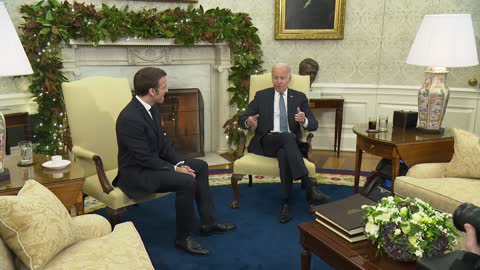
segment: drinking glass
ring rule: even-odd
[[[33,162],[33,155],[32,142],[30,141],[20,141],[19,144],[20,152],[21,156],[20,163],[21,165],[25,165],[32,164]]]
[[[386,132],[384,131],[388,131],[388,116],[386,115],[380,115],[379,118],[379,131]]]
[[[372,130],[370,131],[376,130],[377,122],[377,118],[372,116],[373,117],[369,117],[368,128],[368,130]]]

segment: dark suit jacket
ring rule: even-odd
[[[155,105],[152,111],[153,121],[143,105],[134,97],[131,101],[120,113],[116,123],[116,129],[118,148],[118,174],[114,181],[127,196],[131,198],[140,198],[152,193],[152,171],[169,171],[174,172],[174,165],[183,159],[177,156],[173,147],[163,134],[160,124],[160,118],[158,110]]]
[[[476,270],[480,269],[480,255],[469,252],[465,252],[463,256],[463,258],[455,260],[449,269],[454,270]]]
[[[264,90],[258,91],[244,114],[239,117],[238,123],[242,128],[246,129],[245,122],[249,116],[259,114],[258,123],[255,133],[248,147],[248,151],[256,154],[263,155],[263,150],[260,142],[262,137],[273,130],[274,125],[273,121],[274,107],[274,96],[275,92],[274,88],[269,88]],[[288,108],[287,113],[290,131],[300,139],[301,137],[301,128],[303,128],[300,123],[296,122],[294,117],[297,111],[297,106],[304,112],[308,122],[307,130],[314,131],[318,129],[318,123],[310,109],[308,100],[305,94],[301,92],[292,89],[288,89],[287,104]]]

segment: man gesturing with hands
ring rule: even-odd
[[[291,202],[291,193],[293,180],[300,178],[306,187],[307,200],[310,204],[313,200],[323,200],[328,199],[327,195],[321,193],[314,185],[313,181],[309,178],[298,143],[301,137],[301,127],[311,131],[317,130],[318,123],[308,105],[308,99],[304,93],[288,88],[291,77],[291,68],[285,64],[275,64],[272,69],[272,80],[274,87],[258,91],[245,112],[239,119],[239,124],[243,129],[255,128],[255,134],[248,147],[249,152],[270,157],[278,158],[282,191],[282,201],[280,215],[280,222],[285,223],[292,219]]]

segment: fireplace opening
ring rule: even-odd
[[[175,147],[177,154],[188,158],[204,156],[204,130],[203,99],[201,93],[198,88],[190,88],[186,89],[170,89],[166,95],[163,103],[157,105],[161,115],[161,123],[164,134]]]

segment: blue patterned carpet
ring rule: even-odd
[[[192,256],[174,248],[175,224],[174,193],[156,200],[143,203],[137,207],[129,207],[124,219],[134,222],[144,242],[151,259],[156,269],[194,270],[219,269],[239,270],[252,269],[264,270],[277,269],[300,269],[300,255],[301,249],[297,224],[314,219],[308,212],[304,194],[298,183],[294,185],[294,191],[293,205],[294,219],[286,224],[280,224],[278,220],[280,208],[280,187],[278,183],[255,184],[250,188],[246,185],[239,185],[240,193],[240,209],[230,209],[229,204],[233,198],[231,186],[215,186],[211,187],[216,207],[216,216],[219,221],[236,223],[238,227],[236,231],[224,235],[200,236],[196,230],[193,237],[211,251],[211,255],[203,257]],[[348,186],[330,185],[320,185],[321,190],[331,196],[330,202],[352,195],[353,188]],[[316,257],[312,256],[312,270],[333,269]],[[104,210],[100,209],[97,213],[104,214]]]

